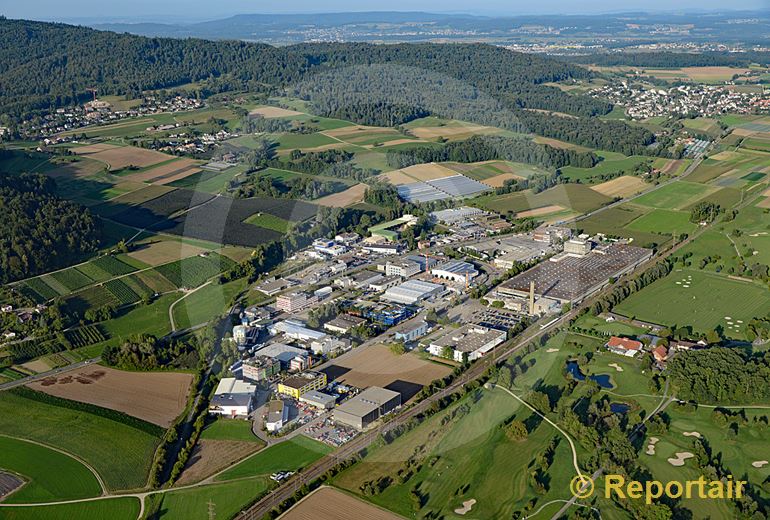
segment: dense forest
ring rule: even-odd
[[[448,161],[468,163],[499,159],[538,165],[548,168],[560,168],[568,165],[584,168],[591,168],[599,161],[593,153],[562,149],[538,144],[527,138],[494,136],[474,136],[466,140],[451,142],[440,148],[430,147],[417,147],[404,150],[387,151],[387,163],[394,168],[402,168],[416,164],[432,162],[444,162]]]
[[[279,48],[257,43],[153,38],[97,31],[80,26],[0,19],[0,112],[14,120],[89,99],[88,88],[97,88],[100,95],[115,94],[138,98],[142,91],[199,82],[199,96],[231,90],[278,94],[287,91],[309,99],[322,115],[348,118],[364,124],[396,124],[429,114],[457,118],[526,133],[533,132],[583,145],[627,153],[648,153],[655,137],[649,131],[617,121],[603,122],[592,117],[610,112],[611,104],[585,96],[569,94],[544,83],[589,77],[592,73],[577,65],[481,44],[416,44],[376,45],[360,43],[304,44]]]
[[[34,174],[10,175],[0,171],[0,227],[0,282],[4,283],[64,267],[81,259],[84,255],[95,251],[98,247],[101,230],[99,221],[87,210],[76,204],[58,198],[55,193],[55,183],[50,177]]]
[[[752,357],[736,349],[728,348],[713,348],[708,350],[683,352],[673,358],[669,363],[667,372],[673,386],[674,392],[680,399],[697,401],[707,403],[727,403],[752,404],[766,401],[770,396],[770,354],[766,354],[762,357]]]
[[[752,63],[770,64],[770,52],[765,51],[731,52],[710,52],[698,53],[657,51],[659,52],[640,52],[636,53],[628,52],[609,54],[591,54],[561,58],[572,62],[605,66],[659,67],[663,68],[676,67],[721,66],[746,67]]]

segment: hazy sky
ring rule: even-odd
[[[766,0],[668,0],[546,0],[480,0],[470,3],[466,0],[389,0],[385,2],[363,2],[357,0],[137,0],[13,0],[0,0],[0,13],[10,18],[23,18],[53,20],[82,19],[89,18],[98,19],[119,18],[126,19],[149,20],[160,15],[164,21],[199,19],[213,19],[240,13],[330,12],[387,10],[443,12],[469,12],[483,14],[515,14],[562,13],[567,14],[628,11],[713,10],[761,9],[770,7],[770,1]]]

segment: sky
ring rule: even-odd
[[[254,13],[294,13],[372,11],[409,11],[448,12],[490,15],[542,14],[572,14],[629,11],[716,10],[765,9],[770,7],[770,0],[672,0],[542,0],[478,0],[470,4],[467,0],[389,0],[385,2],[362,2],[358,0],[113,0],[107,2],[102,0],[0,0],[0,13],[10,18],[21,18],[45,20],[63,20],[86,19],[103,20],[114,19],[144,21],[158,20],[166,22],[217,19],[235,14]]]

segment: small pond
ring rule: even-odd
[[[601,388],[608,389],[613,388],[609,374],[597,374],[589,376],[589,379],[596,382]],[[573,360],[567,362],[567,369],[572,376],[578,381],[585,381],[586,377],[579,368],[578,362]]]

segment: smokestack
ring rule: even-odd
[[[531,281],[530,284],[529,306],[529,312],[530,316],[535,314],[534,310],[535,304],[535,286],[534,281]]]

